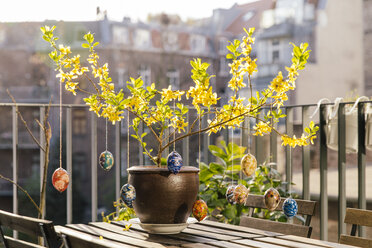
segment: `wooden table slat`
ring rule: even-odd
[[[231,242],[236,243],[246,245],[250,247],[261,248],[282,248],[287,246],[276,245],[267,243],[254,240],[243,239],[241,240],[234,240]]]
[[[178,239],[173,239],[168,236],[162,235],[149,234],[147,233],[142,232],[138,232],[134,230],[123,231],[123,227],[103,222],[92,222],[88,224],[105,230],[110,231],[124,235],[152,242],[156,242],[168,245],[180,245],[190,243],[190,242]]]
[[[317,245],[320,247],[327,247],[346,248],[350,248],[354,246],[352,246],[336,243],[321,240],[311,239],[305,238],[292,235],[282,235],[284,236],[280,236],[276,237],[276,238],[294,241],[308,244],[312,244]]]
[[[251,238],[249,239],[261,237],[264,235],[260,234],[254,234],[245,232],[241,232],[230,230],[225,229],[221,228],[214,228],[209,226],[203,225],[193,224],[188,226],[188,228],[193,229],[205,231],[214,233],[225,234],[231,236],[235,236],[241,238]]]
[[[281,245],[288,247],[291,247],[298,248],[300,244],[300,246],[302,248],[315,248],[320,247],[318,245],[314,245],[302,243],[299,244],[298,242],[294,241],[281,239],[272,237],[265,237],[263,238],[255,238],[254,240],[265,242],[272,244],[276,244]]]
[[[139,239],[108,231],[98,228],[84,224],[71,224],[66,226],[86,233],[89,233],[96,236],[101,236],[105,239],[108,239],[123,243],[139,246],[144,247],[156,247],[161,248],[166,247],[163,245],[158,243],[146,241]]]
[[[217,241],[219,242],[207,243],[208,244],[209,244],[213,246],[213,247],[226,248],[244,248],[255,247],[253,246],[238,244],[226,241]]]
[[[70,238],[73,238],[77,240],[92,242],[99,245],[100,247],[117,248],[129,248],[136,247],[129,244],[125,244],[110,240],[102,239],[96,236],[93,236],[84,232],[78,231],[70,228],[58,226],[59,227],[55,231],[61,234],[64,234]],[[79,246],[82,247],[82,245]]]
[[[276,236],[282,235],[284,234],[267,231],[261,230],[252,228],[239,226],[228,224],[213,221],[205,220],[196,224],[201,225],[203,225],[230,230],[236,231],[249,233],[266,236],[271,236],[275,237]]]
[[[187,228],[183,230],[182,233],[194,235],[204,237],[223,241],[236,239],[240,239],[239,237],[228,235],[222,234],[206,231],[199,230],[188,228]]]
[[[182,247],[193,248],[212,248],[216,247],[216,246],[200,243],[192,243],[190,244],[186,244],[182,245]]]

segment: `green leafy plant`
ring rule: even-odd
[[[258,165],[254,175],[250,177],[243,177],[240,165],[241,158],[245,155],[246,148],[233,143],[226,145],[225,141],[221,141],[221,147],[213,145],[209,145],[209,151],[216,157],[218,161],[212,162],[208,165],[201,163],[200,170],[200,196],[207,204],[212,218],[222,222],[233,224],[239,224],[241,215],[248,213],[248,208],[242,205],[232,204],[228,203],[226,199],[226,190],[229,185],[233,184],[242,184],[250,190],[250,194],[263,195],[267,189],[272,187],[277,189],[282,197],[286,197],[290,194],[286,190],[287,182],[282,181],[280,173],[273,167],[274,163],[270,163],[266,162],[262,164]],[[270,211],[263,209],[255,209],[253,216],[256,217],[285,222],[288,220],[283,213],[278,211]]]
[[[111,214],[106,215],[105,216],[103,212],[101,213],[102,217],[102,220],[105,222],[109,223],[112,221],[128,221],[131,219],[136,217],[136,215],[133,209],[126,206],[124,202],[120,199],[119,199],[113,203],[114,207],[118,209],[118,211],[110,213]],[[124,230],[129,230],[129,229],[131,225],[126,225]]]

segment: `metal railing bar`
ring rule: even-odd
[[[144,153],[143,155],[144,150],[142,146],[140,145],[137,147],[139,148],[139,152],[138,156],[139,160],[139,165],[144,165]],[[141,122],[139,123],[138,132],[141,138],[142,133],[143,135],[144,130],[144,126],[143,122]]]
[[[302,196],[304,200],[310,200],[310,146],[306,146],[302,147],[302,157],[303,183]],[[309,126],[310,121],[310,117],[309,113],[310,113],[308,105],[304,107],[302,107],[302,120],[303,128]]]
[[[293,122],[294,114],[293,116],[294,109],[292,108],[286,108],[286,124],[285,122],[286,128],[286,134],[291,137],[292,135],[293,137]],[[291,154],[290,149],[292,149],[288,146],[286,146],[286,170],[285,168],[286,174],[286,180],[288,183],[292,181],[292,176],[293,166],[290,166],[291,159]],[[289,188],[289,183],[287,186],[287,191]]]
[[[326,133],[325,131],[327,123],[326,110],[326,105],[321,105],[319,113],[319,131],[320,153],[320,190],[320,239],[328,241],[328,190],[327,169],[327,152]]]
[[[264,136],[260,136],[259,135],[255,136],[255,152],[258,165],[259,164],[261,164],[265,162],[266,158],[266,156],[264,148]],[[262,119],[263,119],[264,115],[264,111],[263,111],[259,113],[259,118]],[[256,123],[260,122],[258,121],[260,120],[256,120]]]
[[[271,132],[270,137],[270,153],[271,161],[275,163],[277,163],[277,138],[278,136],[276,132]],[[273,126],[276,130],[278,126],[278,124],[276,123],[274,123]],[[277,169],[277,164],[276,167],[275,169]]]
[[[45,153],[42,149],[38,149],[40,150],[40,160],[39,158],[40,166],[40,193],[42,190],[43,181],[44,173]],[[43,128],[39,127],[39,138],[40,136],[39,142],[42,147],[45,147],[45,140]],[[40,123],[44,124],[43,123],[45,116],[45,107],[40,107],[39,111],[40,115],[39,117]],[[44,207],[43,212],[43,216],[45,216],[46,211],[46,207],[45,200],[43,204]]]
[[[339,197],[338,202],[338,238],[342,234],[346,234],[346,224],[344,223],[344,219],[346,211],[346,136],[345,138],[346,133],[345,112],[345,104],[340,103],[338,110],[338,193]]]
[[[16,106],[14,105],[12,108],[12,146],[13,152],[12,150],[13,172],[13,182],[14,180],[13,189],[13,212],[14,214],[18,214],[18,190],[16,185],[18,182],[18,160],[17,156],[18,142],[18,119]],[[18,238],[18,233],[17,231],[13,231],[13,236],[14,238]]]
[[[67,171],[69,175],[70,181],[67,190],[67,224],[71,224],[72,223],[73,215],[73,200],[72,193],[73,181],[72,160],[72,109],[67,107],[66,112],[66,165]]]
[[[91,115],[91,211],[92,215],[91,217],[94,223],[97,219],[97,202],[98,204],[97,197],[97,119],[96,114],[92,112]]]
[[[185,164],[186,165],[190,165],[189,154],[189,137],[186,137],[182,142],[182,147],[183,151],[182,152],[183,156],[183,160]],[[187,112],[186,115],[186,122],[189,123],[189,112]],[[187,133],[189,130],[189,126],[188,126],[185,129]]]
[[[204,133],[203,136],[203,148],[202,146],[203,154],[203,159],[202,161],[207,164],[209,164],[210,159],[209,154],[209,150],[208,148],[210,144],[210,136],[206,133]],[[207,121],[209,117],[209,113],[205,118],[202,118],[202,128],[207,126],[208,125]]]
[[[366,147],[365,143],[366,127],[365,112],[364,108],[366,103],[358,103],[358,209],[366,209]],[[362,226],[358,226],[358,237],[366,237],[366,229]]]
[[[121,123],[119,122],[118,121],[115,125],[115,165],[114,163],[115,169],[115,196],[116,196],[115,200],[117,200],[120,198],[121,180]],[[117,212],[119,211],[119,207],[117,207]]]

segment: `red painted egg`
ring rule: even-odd
[[[194,204],[192,210],[193,215],[198,221],[202,221],[207,215],[208,211],[208,207],[206,203],[202,200],[197,200]]]
[[[67,171],[62,168],[59,168],[55,170],[52,176],[52,183],[55,189],[61,192],[65,191],[67,189],[69,182],[69,176],[67,172]]]

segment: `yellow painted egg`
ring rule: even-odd
[[[248,197],[249,190],[244,185],[240,184],[236,186],[234,190],[234,199],[237,204],[245,204],[246,201]]]
[[[207,215],[208,211],[208,207],[206,203],[202,200],[197,200],[193,205],[192,212],[193,216],[199,221],[202,221]]]
[[[257,161],[255,157],[251,154],[249,153],[242,158],[241,163],[241,169],[245,175],[249,177],[249,176],[253,175],[257,167]]]

